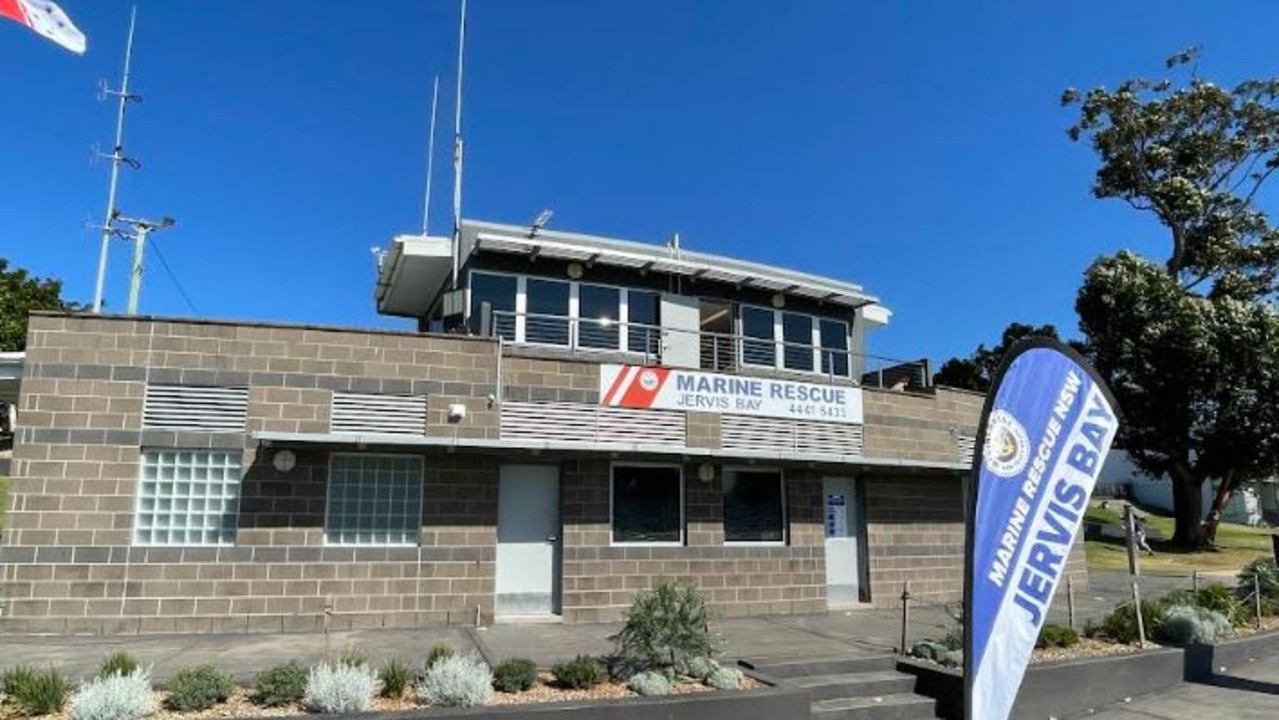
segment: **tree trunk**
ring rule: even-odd
[[[1204,537],[1206,544],[1215,546],[1215,537],[1225,506],[1238,484],[1235,479],[1235,473],[1232,471],[1222,480],[1216,492],[1205,524]]]
[[[1173,504],[1175,523],[1175,530],[1172,542],[1177,548],[1191,550],[1202,549],[1206,543],[1202,518],[1202,488],[1203,478],[1197,476],[1187,465],[1175,463],[1170,474],[1173,496]]]

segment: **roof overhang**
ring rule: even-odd
[[[0,353],[0,401],[11,403],[16,403],[18,399],[20,384],[22,378],[25,359],[25,353],[19,352]]]
[[[448,238],[403,235],[395,237],[379,268],[376,295],[377,310],[381,314],[412,317],[421,317],[427,315],[444,290],[452,269],[451,240]]]
[[[965,463],[869,458],[852,455],[782,452],[763,450],[738,450],[623,443],[604,443],[517,439],[491,439],[369,434],[263,432],[252,433],[253,440],[267,447],[310,446],[329,449],[353,448],[358,449],[423,450],[436,449],[448,452],[465,451],[483,453],[509,454],[513,452],[526,452],[533,455],[582,454],[613,456],[643,456],[684,460],[733,461],[782,465],[855,466],[877,469],[905,469],[944,472],[967,472],[971,466]]]
[[[855,308],[876,305],[879,299],[866,293],[859,285],[782,268],[671,247],[572,233],[476,221],[464,221],[462,236],[462,252],[464,258],[477,251],[596,264],[643,272],[652,272],[726,283],[741,287],[780,293]]]

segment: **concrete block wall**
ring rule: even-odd
[[[957,475],[931,477],[873,476],[862,479],[870,571],[871,602],[878,607],[899,607],[904,581],[910,581],[910,593],[917,603],[932,604],[962,601],[965,540],[963,482]],[[1083,542],[1081,537],[1075,544],[1067,561],[1066,574],[1072,578],[1077,590],[1086,590],[1088,581]],[[1065,590],[1064,580],[1059,587],[1059,593]]]
[[[562,465],[563,559],[563,609],[566,622],[618,621],[636,593],[666,579],[692,584],[702,589],[711,604],[725,615],[809,613],[825,610],[824,529],[820,515],[820,478],[802,471],[785,474],[790,508],[787,544],[774,546],[725,545],[723,541],[721,472],[711,484],[698,481],[696,465],[685,466],[686,547],[612,546],[609,495],[611,466],[608,460],[567,461]]]
[[[871,388],[864,388],[863,393],[865,420],[863,431],[865,457],[951,463],[958,461],[958,435],[975,437],[984,399],[983,395],[945,388],[936,388],[934,393],[922,394]]]
[[[24,420],[17,441],[0,554],[0,628],[22,631],[156,631],[313,628],[328,615],[331,628],[474,621],[476,609],[491,617],[497,466],[481,458],[437,457],[427,461],[421,548],[323,547],[327,454],[300,452],[298,468],[281,477],[249,438],[253,431],[328,432],[332,391],[423,393],[428,397],[427,433],[496,439],[499,418],[486,399],[496,388],[496,343],[462,338],[298,327],[85,316],[35,315],[30,322],[26,371],[19,410]],[[133,547],[131,543],[141,451],[145,448],[217,448],[240,452],[245,474],[236,547]],[[206,433],[142,430],[142,408],[146,382],[249,387],[246,433]],[[466,403],[467,421],[455,427],[445,417],[449,403]]]

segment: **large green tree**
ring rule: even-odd
[[[969,357],[955,357],[946,361],[934,376],[934,384],[986,393],[990,388],[995,374],[1007,351],[1021,339],[1036,336],[1060,339],[1056,328],[1050,324],[1037,327],[1032,325],[1013,322],[1007,326],[1003,332],[999,343],[989,349],[983,342]]]
[[[9,261],[0,257],[0,352],[25,350],[29,312],[39,310],[78,310],[77,304],[64,301],[61,297],[62,283],[54,279],[43,279],[32,276],[22,269],[9,270]]]
[[[1258,203],[1262,187],[1279,166],[1279,79],[1250,80],[1228,89],[1197,77],[1197,52],[1189,51],[1169,59],[1167,80],[1129,79],[1113,89],[1067,90],[1062,101],[1080,114],[1068,133],[1073,140],[1088,138],[1100,162],[1092,192],[1099,199],[1118,198],[1156,220],[1168,242],[1166,256],[1148,258],[1126,251],[1096,260],[1088,270],[1075,304],[1089,355],[1114,392],[1124,417],[1117,443],[1146,475],[1171,479],[1176,522],[1173,543],[1186,548],[1210,544],[1227,495],[1241,483],[1279,472],[1279,316],[1275,308],[1279,235]],[[1203,482],[1221,480],[1207,524],[1201,524]]]

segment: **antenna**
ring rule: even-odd
[[[128,101],[141,102],[141,96],[129,93],[130,67],[136,20],[136,5],[132,8],[123,69],[122,82],[119,91],[110,90],[103,81],[99,94],[102,99],[113,97],[118,99],[117,122],[115,143],[111,155],[100,154],[101,157],[110,158],[112,164],[105,222],[103,226],[94,298],[92,308],[94,313],[100,313],[102,308],[109,242],[113,236],[113,222],[117,213],[116,200],[120,165],[126,164],[135,169],[141,167],[137,161],[124,156],[123,147],[125,111]]]
[[[467,0],[461,0],[461,12],[460,16],[455,114],[454,165],[454,188],[453,207],[454,223],[452,247],[452,268],[451,287],[457,289],[460,257],[462,187],[463,163],[462,108],[463,71]]]
[[[118,211],[110,217],[109,222],[118,221],[130,228],[131,232],[117,231],[123,236],[131,238],[134,242],[134,249],[127,309],[127,315],[137,315],[143,268],[143,259],[145,246],[151,232],[171,229],[177,223],[174,219],[167,216],[157,220],[121,216]]]
[[[425,192],[423,220],[423,236],[429,236],[429,224],[431,192],[432,188],[434,150],[436,131],[436,120],[439,85],[439,78],[438,74],[434,77],[428,146],[427,172]]]

